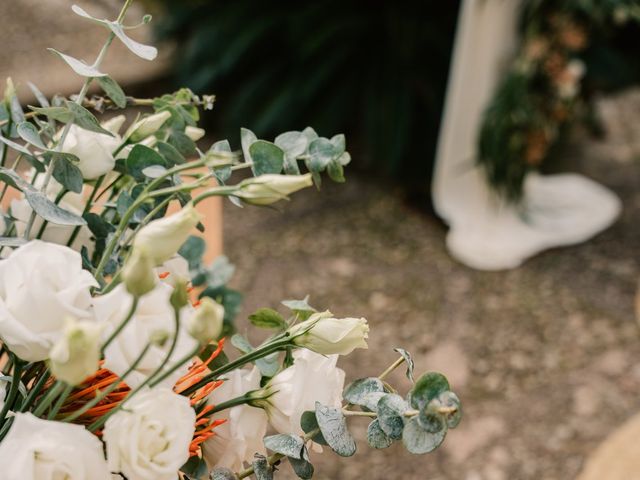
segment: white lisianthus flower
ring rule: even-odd
[[[190,126],[186,126],[184,132],[191,140],[195,142],[199,140],[204,137],[205,133],[206,133],[204,129],[196,127]]]
[[[367,342],[369,327],[366,318],[333,318],[331,313],[327,311],[313,314],[307,320],[296,325],[289,329],[289,333],[295,344],[322,354],[334,354],[347,355],[357,348],[368,348]]]
[[[206,440],[203,445],[203,456],[210,469],[217,468],[228,468],[234,471],[238,471],[242,469],[245,463],[252,463],[255,452],[265,454],[263,441],[267,428],[267,415],[262,409],[244,405],[239,405],[215,414],[210,418],[215,420],[226,419],[227,422],[215,428],[215,435]],[[250,391],[260,389],[261,374],[255,366],[252,370],[240,369],[229,372],[226,376],[226,381],[209,395],[208,399],[210,404],[219,404],[223,402],[243,395]]]
[[[182,280],[189,281],[190,277],[189,265],[186,259],[180,255],[175,255],[168,260],[164,262],[158,267],[155,270],[159,278],[164,282],[172,286],[176,285],[178,281]]]
[[[80,319],[92,319],[90,288],[99,285],[90,273],[82,269],[80,254],[69,248],[37,240],[34,240],[16,249],[7,259],[0,260],[0,338],[20,358],[31,362],[44,360],[48,357],[50,349],[62,334],[65,318],[70,316]]]
[[[82,128],[74,124],[70,128],[62,149],[66,153],[70,153],[79,157],[78,167],[82,173],[83,177],[88,180],[95,179],[113,170],[115,163],[115,159],[113,153],[120,144],[121,140],[117,135],[113,137],[102,133],[93,132]]]
[[[136,143],[156,133],[171,116],[171,112],[165,110],[145,117],[132,124],[126,132],[124,136],[125,139],[132,143]]]
[[[0,464],[2,468],[1,479],[9,480],[111,480],[111,475],[104,457],[102,444],[98,438],[79,425],[39,419],[30,413],[17,413],[8,434],[0,444]]]
[[[160,265],[175,255],[178,250],[187,239],[190,234],[192,229],[198,224],[203,217],[195,208],[193,204],[189,203],[175,214],[162,218],[154,220],[140,230],[134,238],[133,245],[134,249],[139,248],[143,249],[150,257],[155,265]]]
[[[170,303],[170,297],[174,289],[163,283],[158,283],[155,289],[140,298],[136,312],[125,327],[106,349],[104,367],[122,376],[131,366],[149,342],[157,338],[159,332],[169,332],[168,339],[163,345],[155,343],[149,349],[134,371],[127,375],[125,382],[132,388],[137,387],[161,366],[168,353],[175,330],[174,310]],[[94,311],[97,320],[107,325],[105,332],[107,336],[116,329],[126,317],[132,305],[133,297],[128,293],[123,285],[119,285],[112,292],[94,299]],[[193,314],[193,308],[188,306],[180,310],[180,325],[175,349],[163,370],[168,370],[198,346],[198,342],[189,335],[184,327],[187,317]],[[188,365],[184,364],[162,381],[160,385],[172,388],[180,377],[187,373]]]
[[[268,383],[267,390],[274,393],[268,398],[266,408],[270,423],[280,433],[304,434],[300,424],[302,414],[308,410],[314,411],[316,401],[327,406],[340,407],[342,403],[342,394],[344,386],[345,374],[343,370],[336,367],[338,355],[325,356],[306,350],[297,350],[293,352],[294,364],[276,375]]]
[[[208,297],[203,297],[200,302],[200,305],[195,309],[195,313],[188,318],[187,323],[187,330],[191,336],[197,340],[202,344],[206,344],[218,338],[222,332],[224,316],[225,310],[223,306],[212,299]]]
[[[66,321],[62,337],[55,343],[49,355],[51,371],[56,378],[72,385],[79,385],[89,376],[98,370],[101,353],[101,334],[105,325],[92,321],[80,321],[69,318]]]
[[[169,389],[160,388],[147,390],[134,396],[127,404],[125,408],[119,411],[109,418],[105,424],[104,433],[109,468],[114,472],[120,472],[129,480],[176,480],[179,468],[189,459],[189,448],[195,429],[196,416],[188,398],[175,393]]]
[[[290,175],[266,174],[244,180],[238,184],[239,190],[233,194],[247,203],[260,206],[269,205],[286,198],[290,194],[307,187],[313,184],[311,173],[301,175]]]

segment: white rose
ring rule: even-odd
[[[86,130],[76,125],[72,125],[66,138],[63,146],[62,151],[76,155],[79,159],[77,166],[81,171],[84,178],[89,180],[97,178],[113,170],[115,163],[115,159],[113,153],[121,143],[121,139],[117,136],[111,136],[104,134]]]
[[[80,321],[70,318],[66,320],[63,335],[54,345],[49,355],[51,371],[56,378],[72,385],[78,385],[98,370],[101,356],[101,335],[104,325],[93,321]]]
[[[196,416],[188,398],[175,393],[167,388],[147,390],[134,396],[123,408],[108,419],[105,425],[104,432],[108,462],[111,471],[120,472],[129,480],[176,480],[179,468],[189,459],[189,448],[195,429]]]
[[[295,344],[322,354],[336,354],[347,355],[357,348],[368,348],[366,340],[368,337],[369,327],[365,318],[345,318],[341,319],[333,318],[329,311],[312,314],[307,320],[292,327],[289,332]]]
[[[271,425],[280,433],[304,434],[300,425],[301,415],[308,410],[314,411],[316,401],[327,406],[340,407],[342,403],[342,394],[344,386],[345,374],[343,370],[336,367],[338,355],[325,356],[306,350],[297,350],[293,352],[294,364],[276,375],[270,380],[267,388],[273,393],[268,400],[267,411]]]
[[[304,188],[311,186],[313,183],[311,173],[301,175],[290,175],[266,174],[244,180],[238,184],[239,190],[233,194],[247,203],[260,206],[269,205],[283,199],[286,199],[288,195]]]
[[[99,286],[90,273],[82,269],[80,255],[69,248],[37,240],[34,240],[16,249],[7,259],[0,260],[0,337],[16,355],[25,360],[33,362],[46,359],[53,344],[62,334],[65,318],[70,316],[80,319],[91,319],[91,300],[90,288]]]
[[[251,463],[255,453],[265,454],[263,441],[267,428],[267,415],[262,409],[243,404],[220,412],[210,417],[215,420],[224,419],[229,420],[215,429],[215,434],[203,443],[203,456],[210,468],[228,468],[234,471],[242,470],[245,462]],[[208,398],[210,404],[219,404],[225,401],[241,396],[250,391],[260,389],[261,374],[255,366],[252,370],[242,369],[234,370],[226,375],[227,379],[222,385],[214,390]]]
[[[160,265],[174,256],[185,241],[202,218],[202,216],[195,208],[191,202],[174,214],[163,218],[154,220],[142,228],[133,239],[133,248],[142,248],[150,257],[155,265]]]
[[[155,289],[140,298],[136,312],[126,326],[106,349],[104,367],[119,375],[123,375],[138,357],[149,341],[157,337],[159,332],[169,332],[169,339],[162,345],[152,345],[134,371],[127,375],[125,382],[133,389],[145,381],[162,363],[168,353],[175,329],[174,310],[170,303],[170,298],[173,288],[163,283],[158,283]],[[106,335],[110,334],[126,317],[132,303],[132,296],[120,285],[106,295],[94,299],[94,311],[97,320],[107,324]],[[186,318],[193,313],[193,308],[189,306],[181,309],[181,319],[176,346],[164,369],[168,370],[198,346],[198,342],[189,335],[184,327]],[[188,373],[188,365],[184,364],[161,382],[161,385],[172,388],[180,377]]]
[[[17,413],[15,417],[12,426],[0,446],[0,464],[2,468],[1,479],[9,480],[111,480],[111,476],[104,457],[102,444],[98,438],[86,430],[83,426],[40,419],[29,413]]]

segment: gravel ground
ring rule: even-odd
[[[444,248],[445,229],[439,222],[404,204],[397,192],[365,178],[352,176],[344,186],[328,185],[319,193],[310,191],[299,194],[281,212],[225,206],[225,252],[239,269],[233,284],[247,295],[243,316],[262,306],[277,307],[280,300],[310,294],[312,304],[341,316],[366,316],[371,323],[370,350],[355,352],[340,364],[352,379],[381,372],[395,357],[392,347],[401,346],[413,353],[418,371],[437,370],[446,373],[463,402],[466,415],[458,429],[450,432],[443,447],[427,456],[410,456],[398,444],[385,451],[372,451],[361,441],[355,459],[341,459],[329,451],[314,459],[319,479],[445,479],[468,480],[571,479],[579,472],[589,452],[613,429],[640,409],[640,340],[633,313],[633,302],[640,271],[639,248],[640,171],[632,159],[638,151],[628,121],[638,117],[640,93],[632,92],[608,100],[600,106],[612,133],[606,142],[583,141],[566,152],[571,162],[621,195],[625,208],[621,219],[611,228],[584,245],[544,252],[513,272],[492,273],[473,271],[451,260]],[[366,421],[354,421],[354,431],[360,439],[365,438]],[[407,387],[400,371],[394,380]]]

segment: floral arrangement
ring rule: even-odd
[[[640,70],[631,46],[637,38],[640,21],[640,7],[636,0],[532,0],[525,2],[522,20],[522,41],[509,70],[486,111],[478,141],[478,162],[485,172],[489,183],[498,194],[511,201],[517,201],[521,198],[524,179],[529,171],[540,168],[552,153],[552,148],[559,140],[568,125],[580,118],[586,118],[593,127],[596,123],[589,102],[594,92],[623,86],[640,80]]]
[[[191,232],[202,227],[198,204],[206,198],[222,195],[237,205],[268,206],[303,188],[320,184],[322,172],[341,183],[349,160],[343,135],[321,138],[311,128],[283,133],[272,142],[258,139],[249,129],[241,132],[241,153],[233,151],[226,140],[217,141],[205,152],[195,144],[205,133],[197,127],[200,108],[211,109],[213,96],[200,97],[185,89],[152,100],[127,97],[117,83],[99,69],[111,42],[119,40],[138,56],[152,61],[157,49],[131,40],[124,18],[132,0],[126,0],[116,21],[96,18],[75,5],[72,11],[108,32],[105,44],[92,65],[55,50],[51,51],[85,80],[75,97],[47,99],[34,85],[30,86],[40,105],[23,110],[10,80],[0,107],[1,195],[17,194],[3,218],[0,256],[0,459],[3,480],[116,479],[138,480],[271,478],[285,458],[300,479],[313,477],[310,453],[327,446],[340,456],[352,456],[357,449],[346,422],[358,416],[370,421],[366,440],[376,450],[400,440],[409,452],[420,454],[434,450],[461,419],[460,403],[444,376],[430,371],[415,380],[410,353],[397,348],[398,359],[377,376],[357,379],[344,388],[345,374],[337,365],[338,357],[367,346],[369,326],[365,318],[339,318],[310,306],[307,299],[282,301],[289,314],[262,307],[248,318],[253,325],[270,333],[258,347],[239,334],[229,337],[240,294],[225,286],[234,269],[223,256],[206,266],[202,259],[205,243]],[[125,116],[115,116],[101,124],[92,112],[125,108],[134,105],[154,110],[135,119],[122,134]],[[409,386],[404,397],[388,382],[389,372],[406,363]],[[86,96],[94,80],[104,90],[104,96]],[[253,174],[235,183],[230,180],[238,170]],[[178,205],[177,213],[167,214],[169,204]]]

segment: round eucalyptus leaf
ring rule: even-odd
[[[216,468],[211,472],[210,479],[213,480],[237,480],[237,477],[233,471],[227,468]]]
[[[343,397],[345,401],[355,405],[364,405],[366,396],[371,393],[384,391],[384,387],[382,381],[376,377],[369,377],[355,380],[355,381],[348,385],[344,392]]]
[[[378,418],[369,424],[367,431],[367,440],[369,444],[372,448],[381,449],[388,448],[394,441],[381,429]]]
[[[304,443],[301,437],[290,434],[279,434],[265,437],[263,441],[266,448],[280,454],[290,457],[299,459],[302,458],[302,452],[304,447]]]
[[[447,429],[443,429],[439,432],[435,433],[430,433],[421,428],[416,417],[409,420],[406,424],[402,436],[402,440],[405,447],[410,453],[417,454],[421,454],[428,453],[436,449],[443,441],[446,435]]]
[[[347,457],[354,455],[356,451],[356,443],[347,428],[346,420],[341,409],[322,405],[316,401],[316,418],[324,438],[330,447],[340,456]]]
[[[420,425],[426,432],[432,433],[437,433],[445,428],[445,421],[444,417],[438,414],[434,413],[430,413],[425,410],[421,410],[417,417]]]
[[[394,440],[400,439],[405,425],[404,414],[409,408],[408,404],[401,396],[394,394],[385,394],[378,402],[377,408],[379,424],[384,433]]]
[[[411,406],[416,409],[423,409],[430,401],[441,393],[450,390],[450,387],[447,379],[442,374],[434,372],[430,372],[422,375],[416,382],[409,394]]]
[[[455,428],[459,423],[462,417],[462,406],[460,401],[456,394],[450,391],[447,391],[440,394],[429,402],[426,411],[436,413],[443,418],[449,428]]]

